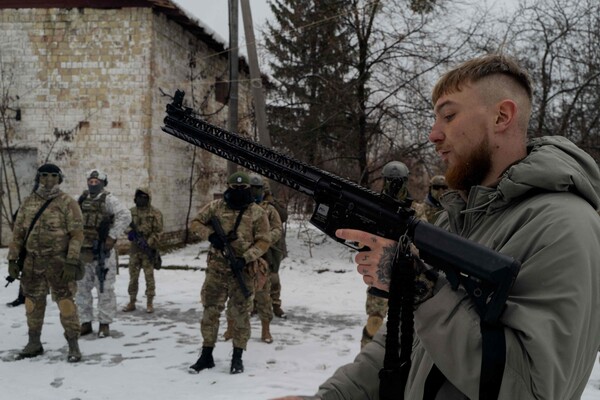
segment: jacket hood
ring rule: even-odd
[[[150,190],[149,187],[137,187],[135,193],[141,192],[149,196],[149,205],[151,205],[152,201],[152,195]]]
[[[548,136],[532,139],[527,146],[528,156],[507,169],[497,187],[494,201],[490,202],[489,212],[501,208],[513,200],[529,193],[542,192],[572,192],[583,198],[597,210],[600,206],[600,170],[593,158],[566,138],[561,136]]]

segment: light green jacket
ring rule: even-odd
[[[531,399],[560,400],[579,399],[587,383],[600,346],[600,219],[596,211],[600,204],[600,171],[592,158],[563,137],[546,137],[533,140],[528,147],[529,154],[525,159],[507,169],[496,188],[473,187],[467,196],[450,191],[441,199],[447,212],[441,215],[436,224],[521,261],[522,267],[509,296],[506,309],[501,318],[505,327],[506,345],[506,362],[499,398],[505,400]],[[406,400],[422,399],[425,381],[434,362],[449,380],[435,399],[478,399],[481,358],[481,338],[478,315],[471,300],[461,286],[454,292],[446,283],[432,298],[421,304],[415,312],[415,343],[412,355],[412,365],[405,393]],[[320,387],[318,394],[322,399],[378,399],[378,373],[383,361],[383,329],[371,344],[367,345],[352,364],[342,367]]]

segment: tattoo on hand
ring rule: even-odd
[[[396,249],[394,245],[390,245],[383,248],[383,253],[381,258],[378,264],[377,272],[377,276],[379,281],[384,284],[389,284],[391,280],[391,268],[394,258]]]

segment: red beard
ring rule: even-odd
[[[457,163],[447,170],[445,176],[449,187],[453,189],[467,191],[473,186],[479,185],[485,178],[491,170],[491,152],[488,137],[485,135],[478,147],[465,157],[458,159]]]

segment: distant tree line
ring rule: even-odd
[[[515,57],[528,68],[534,81],[535,102],[529,136],[562,135],[568,137],[600,161],[600,3],[596,0],[524,0],[512,13],[502,15],[481,7],[478,1],[462,0],[269,0],[275,20],[267,23],[264,45],[269,57],[269,67],[274,87],[269,93],[269,127],[274,146],[300,159],[351,179],[365,186],[377,188],[381,167],[390,160],[400,160],[408,165],[421,188],[425,187],[427,178],[443,170],[427,139],[432,119],[430,92],[437,77],[450,67],[468,58],[492,52],[501,52]]]

